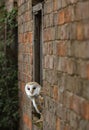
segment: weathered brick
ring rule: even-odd
[[[84,100],[81,106],[81,115],[84,119],[89,120],[89,102],[85,100]]]
[[[77,39],[79,40],[83,40],[84,38],[84,28],[82,23],[78,23],[77,26]]]
[[[19,34],[19,37],[18,42],[20,43],[24,43],[24,36],[23,38],[24,35],[23,34]]]
[[[87,77],[89,80],[89,63],[87,66]]]
[[[49,21],[49,14],[48,14],[44,16],[44,23],[43,21],[44,25],[43,23],[44,27],[44,28],[50,26]]]
[[[48,50],[48,54],[51,55],[53,54],[53,43],[52,42],[48,42],[48,47],[47,45]]]
[[[24,89],[25,83],[23,82],[21,82],[20,88],[23,93],[24,93]]]
[[[53,87],[53,85],[58,83],[58,80],[57,71],[53,70],[48,69],[50,70],[46,71],[46,81],[49,82]],[[50,75],[51,75],[51,76],[50,77]]]
[[[30,8],[31,10],[32,5],[31,7],[31,1],[27,1],[25,2],[24,0],[24,6],[25,12],[29,10],[30,10],[30,11],[29,13],[31,14],[31,12]]]
[[[82,104],[82,100],[79,96],[73,95],[70,99],[70,108],[78,114],[80,114],[81,104]]]
[[[48,43],[46,41],[43,45],[43,54],[44,56],[48,54]]]
[[[88,88],[89,84],[89,80],[84,80],[82,81],[81,79],[81,87],[80,94],[78,95],[80,95],[84,98],[88,100],[89,100],[89,86]],[[86,88],[86,89],[85,90],[85,88]]]
[[[56,39],[64,40],[68,40],[70,37],[70,26],[72,25],[68,24],[63,24],[65,25],[59,26],[57,27],[56,32]]]
[[[64,128],[64,130],[70,130],[70,128],[69,124],[66,124]]]
[[[30,16],[29,11],[26,11],[24,14],[24,19],[25,21],[29,21],[30,20]]]
[[[44,66],[45,68],[49,68],[49,55],[48,55],[44,57]]]
[[[19,25],[18,29],[19,27],[19,34],[23,34],[25,32],[25,28],[24,25],[26,24],[23,24]]]
[[[87,72],[86,67],[87,69],[87,63],[85,61],[81,61],[81,60],[77,62],[77,74],[79,75],[83,78],[87,78]]]
[[[74,79],[74,84],[73,82],[74,86],[73,84],[74,88],[73,86],[74,90],[73,88],[74,94],[81,96],[83,96],[83,82],[81,78],[77,76],[75,76]]]
[[[81,4],[83,4],[82,8],[83,7],[82,11],[82,15],[83,19],[85,19],[89,18],[89,12],[88,14],[89,10],[89,1],[85,1],[85,2]],[[83,11],[84,10],[86,11]]]
[[[66,0],[70,2],[68,3],[73,3],[71,4],[78,2],[78,0]]]
[[[29,32],[25,33],[24,34],[24,43],[30,43],[28,42],[32,43],[32,32],[27,33]]]
[[[58,105],[57,110],[57,114],[60,119],[64,122],[66,121],[66,108],[60,103],[62,105]],[[61,126],[60,126],[62,130],[62,126],[64,129],[64,123],[63,125],[61,121],[61,125],[60,123]],[[59,110],[58,111],[58,109],[59,109]]]
[[[53,27],[51,28],[47,28],[44,32],[44,41],[50,41],[55,39],[55,28]]]
[[[59,117],[57,117],[56,122],[56,130],[60,130],[60,124],[61,122]]]
[[[47,2],[44,6],[44,14],[51,13],[53,10],[53,2],[51,1],[49,2]]]
[[[51,14],[48,14],[44,16],[44,20],[43,24],[44,28],[46,28],[52,26],[53,26],[53,13],[49,13]]]
[[[73,56],[72,43],[74,43],[69,40],[66,41],[67,47],[67,56]]]
[[[83,119],[81,120],[80,120],[79,124],[79,128],[77,129],[82,130],[88,130],[89,126],[88,121]]]
[[[65,70],[66,64],[66,58],[60,57],[58,60],[58,64],[56,69],[61,72],[66,72],[66,68]]]
[[[58,15],[58,22],[59,26],[60,24],[64,24],[65,20],[65,10],[61,10]]]
[[[58,62],[59,57],[58,59],[58,57],[54,56],[54,69],[57,70]]]
[[[74,6],[68,6],[67,8],[63,9],[60,11],[59,10],[58,17],[58,24],[60,25],[66,23],[70,23],[68,22],[74,21],[75,17],[74,8]]]
[[[27,114],[24,114],[23,116],[23,120],[24,122],[30,130],[32,130],[32,122],[30,118],[29,118]]]
[[[84,21],[84,39],[89,39],[89,26],[88,19],[85,23]]]
[[[64,105],[66,108],[70,108],[70,102],[71,104],[70,99],[71,99],[73,95],[72,92],[66,91],[64,94]],[[67,116],[67,118],[68,118],[68,117]],[[68,120],[69,122],[69,119]]]
[[[76,40],[77,38],[77,26],[76,22],[72,23],[71,23],[70,27],[71,31],[70,32],[70,39],[72,40]]]
[[[23,58],[21,52],[18,56],[18,61],[21,62],[23,61]]]
[[[82,11],[83,13],[82,7],[83,5],[80,1],[77,5],[76,3],[75,10],[76,21],[77,20],[81,20],[82,18]]]
[[[53,11],[57,11],[57,10],[61,9],[61,0],[54,0],[53,3]]]
[[[67,0],[61,0],[62,2],[62,7],[66,7],[67,5]]]
[[[29,53],[29,51],[31,55],[32,49],[32,48],[30,44],[28,42],[26,45],[24,43],[23,49],[25,45],[25,50],[24,53]]]
[[[84,2],[79,2],[76,7],[76,16],[77,20],[82,19],[84,19],[89,18],[89,13],[88,15],[89,10],[88,6],[89,8],[89,1],[82,1]]]
[[[24,54],[22,55],[23,59],[23,63],[28,63],[30,60],[30,55],[28,54]]]
[[[56,42],[53,42],[53,55],[57,55],[57,47],[58,41],[54,41]]]
[[[65,22],[70,22],[71,20],[71,16],[72,18],[71,13],[73,12],[71,12],[73,8],[74,7],[70,8],[70,6],[66,8],[65,11],[65,17],[64,15]],[[72,15],[73,15],[73,14],[72,13]]]
[[[55,57],[51,56],[49,58],[49,69],[53,69],[54,65],[54,58]]]
[[[54,86],[53,89],[53,97],[56,102],[58,102],[58,86]]]
[[[56,128],[56,119],[55,115],[50,113],[49,111],[45,111],[44,114],[45,112],[44,119],[45,121],[43,125],[43,129],[48,130],[46,129],[51,130],[55,130]]]
[[[25,12],[25,8],[24,3],[21,7],[20,5],[20,10],[19,15],[23,14]]]
[[[76,130],[78,128],[79,124],[80,116],[74,112],[72,110],[70,113],[70,123],[69,123],[71,127],[72,128]]]
[[[79,58],[83,58],[87,56],[85,56],[87,52],[87,50],[85,53],[84,49],[85,49],[87,44],[85,42],[81,42],[75,41],[76,42],[72,42],[71,45],[71,55],[76,57]]]
[[[65,41],[63,42],[64,41],[59,41],[58,45],[57,46],[57,52],[58,56],[65,56],[67,52],[67,46]]]
[[[33,36],[32,32],[29,32],[28,36],[28,40],[31,44],[32,43],[33,37]]]
[[[76,69],[75,61],[72,59],[67,59],[66,64],[66,72],[71,75],[75,73]]]

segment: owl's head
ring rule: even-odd
[[[32,97],[37,96],[39,95],[41,90],[41,86],[36,82],[30,82],[28,83],[27,83],[25,87],[25,91],[28,97]]]

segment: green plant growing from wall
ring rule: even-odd
[[[17,68],[18,68],[17,65],[17,46],[16,42],[17,38],[16,36],[17,26],[16,15],[17,17],[17,9],[15,8],[13,9],[9,12],[6,11],[3,5],[0,8],[0,30],[1,35],[0,40],[0,129],[3,130],[14,130],[18,129],[19,116],[18,109],[18,87]]]

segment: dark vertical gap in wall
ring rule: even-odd
[[[44,1],[45,0],[32,0],[32,6],[33,6]]]
[[[42,15],[41,10],[37,12],[34,16],[34,80],[40,84],[42,85],[42,44],[41,46],[42,42]]]

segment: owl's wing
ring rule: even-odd
[[[41,114],[42,112],[44,103],[44,99],[40,94],[36,99],[35,101],[38,109],[40,112]]]
[[[34,109],[35,107],[36,112],[40,114],[40,112],[36,103],[35,98],[31,101],[33,102]]]

